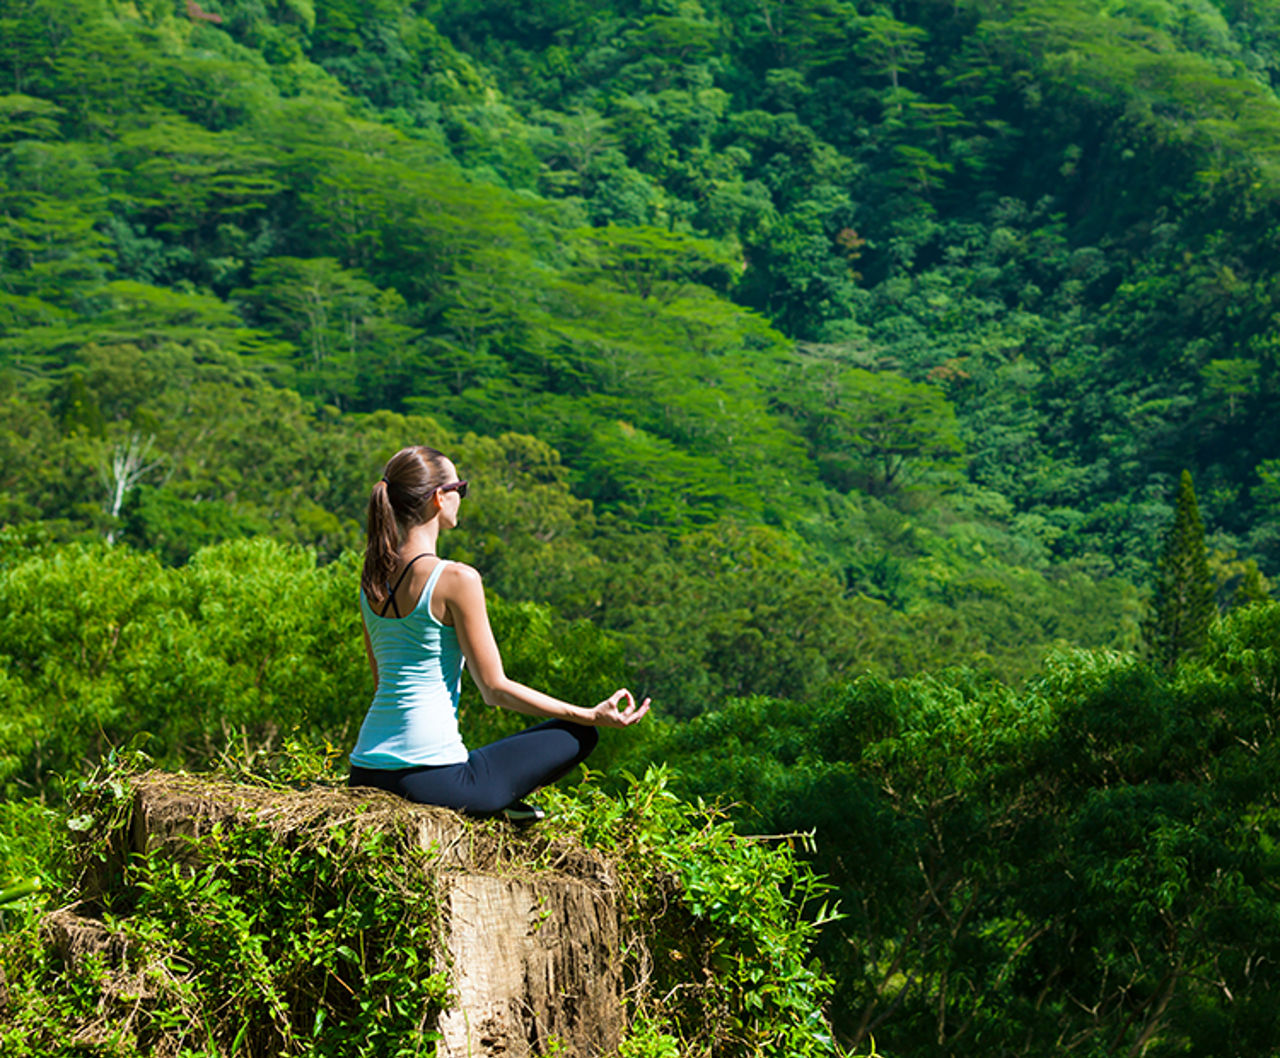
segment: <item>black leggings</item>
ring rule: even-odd
[[[349,786],[371,786],[392,792],[414,802],[453,808],[476,816],[494,815],[540,786],[553,782],[571,771],[591,753],[598,741],[598,730],[561,720],[553,720],[534,726],[470,752],[467,762],[450,765],[426,765],[394,770],[351,766]]]

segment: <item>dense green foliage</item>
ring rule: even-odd
[[[742,827],[817,834],[817,864],[841,891],[846,918],[827,927],[822,949],[841,1040],[863,1048],[872,1031],[888,1053],[1271,1054],[1275,1037],[1276,773],[1270,743],[1280,628],[1266,578],[1280,573],[1280,285],[1274,246],[1280,226],[1280,7],[1223,0],[911,0],[889,6],[842,0],[554,0],[534,5],[437,0],[0,0],[0,722],[0,870],[13,879],[48,868],[67,774],[144,729],[163,764],[204,767],[234,755],[260,769],[309,747],[321,767],[346,749],[369,693],[353,599],[363,505],[382,460],[407,441],[446,448],[476,487],[446,552],[483,570],[509,672],[582,702],[625,679],[659,705],[634,738],[606,738],[593,766],[667,758],[683,794],[740,799]],[[517,721],[465,702],[464,735],[474,744]],[[659,1027],[636,1055],[679,1048]],[[1146,590],[1149,659],[1137,659]]]
[[[1212,527],[1276,563],[1270,481],[1277,448],[1277,377],[1270,323],[1274,315],[1275,151],[1280,142],[1274,12],[1269,6],[1159,1],[1153,4],[907,3],[884,7],[848,2],[738,2],[549,4],[512,15],[490,0],[429,6],[439,29],[496,77],[511,110],[560,136],[542,174],[539,190],[581,200],[596,220],[625,218],[706,232],[741,245],[745,270],[732,296],[763,312],[812,355],[937,383],[956,406],[970,479],[1007,496],[1059,556],[1100,555],[1132,575],[1143,572],[1181,467],[1193,469]],[[345,82],[371,101],[379,98],[366,77]],[[522,177],[493,160],[511,183]]]
[[[744,825],[772,831],[817,828],[817,865],[839,888],[844,919],[825,928],[820,952],[842,989],[833,1013],[844,1037],[859,1044],[871,1031],[887,1053],[1044,1055],[1069,1040],[1075,1054],[1262,1055],[1274,1054],[1280,981],[1270,966],[1280,952],[1280,858],[1280,763],[1272,733],[1280,676],[1280,605],[1250,606],[1213,628],[1202,658],[1166,671],[1126,655],[1065,653],[1019,693],[965,670],[893,683],[864,676],[804,703],[755,698],[732,702],[670,732],[658,752],[681,765],[681,793],[732,798],[752,807]]]
[[[478,6],[209,4],[220,24],[149,4],[44,0],[6,7],[0,363],[0,500],[8,521],[41,520],[56,536],[119,539],[182,563],[203,543],[264,533],[315,545],[328,558],[357,543],[366,485],[395,446],[423,436],[468,458],[463,433],[534,435],[564,461],[547,479],[569,516],[517,538],[485,533],[490,584],[512,599],[536,598],[618,634],[641,682],[686,715],[723,692],[803,693],[840,672],[902,673],[977,656],[1005,677],[1022,677],[1052,645],[1132,645],[1140,614],[1129,580],[1144,579],[1173,496],[1170,457],[1197,468],[1222,577],[1239,578],[1238,552],[1273,570],[1269,464],[1235,442],[1266,448],[1270,371],[1226,347],[1268,315],[1259,306],[1221,340],[1210,336],[1153,383],[1130,376],[1156,362],[1144,352],[1108,359],[1118,318],[1147,341],[1134,270],[1153,267],[1151,215],[1111,200],[1091,136],[1110,112],[1051,77],[1052,56],[1011,45],[1030,12],[904,11],[896,19],[843,5],[754,10],[545,7],[510,19]],[[768,618],[802,605],[805,638],[780,665],[745,663]],[[1187,387],[1216,395],[1200,454],[1166,444],[1186,432]],[[1067,152],[1081,173],[1058,197],[1021,159]],[[1187,175],[1177,217],[1200,218],[1217,194]],[[1048,121],[1022,82],[1037,84],[1076,124]],[[1180,269],[1188,235],[1172,219],[1161,230]],[[552,464],[523,450],[501,462],[540,474]],[[1232,435],[1231,473],[1213,464],[1217,432]],[[1143,295],[1162,314],[1182,295],[1148,284]],[[1172,151],[1154,117],[1149,139],[1125,150]],[[1055,128],[1081,144],[1022,146]],[[1220,169],[1251,165],[1236,137]],[[530,538],[541,561],[507,567]],[[498,467],[488,456],[466,470],[481,483]],[[1198,140],[1174,175],[1197,172]]]
[[[1214,1054],[1267,1055],[1276,1031],[1273,962],[1280,950],[1280,923],[1275,916],[1280,777],[1270,735],[1280,676],[1280,604],[1253,604],[1213,624],[1203,653],[1169,668],[1120,653],[1061,653],[1019,691],[968,668],[897,681],[870,676],[834,683],[803,699],[753,697],[723,701],[690,722],[650,718],[636,731],[608,733],[592,763],[597,779],[552,802],[556,819],[589,845],[629,824],[638,792],[616,802],[598,791],[655,758],[669,760],[681,796],[735,800],[738,829],[795,836],[838,892],[841,918],[826,924],[819,951],[840,992],[829,1008],[841,1041],[864,1050],[872,1033],[886,1054],[935,1054],[940,1046],[1039,1055],[1065,1036],[1083,1053],[1103,1055],[1116,1040],[1150,1054]],[[274,769],[281,778],[333,773],[368,692],[349,598],[352,560],[317,567],[308,553],[256,540],[207,549],[176,570],[118,548],[50,547],[11,567],[18,584],[2,626],[8,644],[48,633],[5,661],[7,699],[14,707],[5,732],[7,789],[58,794],[54,772],[74,766],[85,745],[123,743],[143,729],[166,763]],[[617,670],[618,646],[588,622],[566,623],[544,608],[494,600],[495,625],[509,644],[513,672],[572,696],[590,697]],[[703,943],[732,935],[747,896],[664,831],[633,839],[682,877],[682,891],[704,923]],[[30,801],[9,801],[0,814],[0,873],[13,879],[48,870],[65,816]],[[471,698],[463,706],[464,733],[473,742],[505,730],[503,719]],[[799,927],[780,903],[750,926],[787,933]],[[782,1025],[801,1000],[777,994]],[[768,981],[805,981],[794,968],[769,975]],[[664,814],[688,811],[663,792]],[[755,879],[765,868],[750,858],[740,868]],[[108,600],[99,625],[87,603]]]

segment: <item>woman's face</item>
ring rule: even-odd
[[[457,490],[450,490],[437,493],[440,503],[439,514],[441,530],[455,528],[458,522],[459,509],[462,499]],[[446,484],[458,481],[459,477],[456,466],[449,460],[445,458],[444,463],[445,468]]]

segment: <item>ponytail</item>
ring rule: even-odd
[[[412,446],[400,450],[387,463],[382,477],[373,487],[367,510],[367,535],[365,559],[361,579],[361,587],[371,606],[379,607],[387,601],[390,579],[398,566],[401,531],[419,523],[427,509],[428,502],[436,490],[447,482],[445,456],[435,449],[424,446]]]
[[[384,477],[374,485],[367,508],[367,537],[365,559],[361,580],[361,587],[371,606],[378,607],[386,602],[389,582],[398,560],[399,531],[394,511],[389,496],[388,480]]]

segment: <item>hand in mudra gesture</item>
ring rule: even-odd
[[[629,726],[641,720],[650,709],[651,699],[645,698],[638,706],[630,690],[621,687],[608,698],[600,702],[591,710],[593,726],[601,727],[622,728]]]

